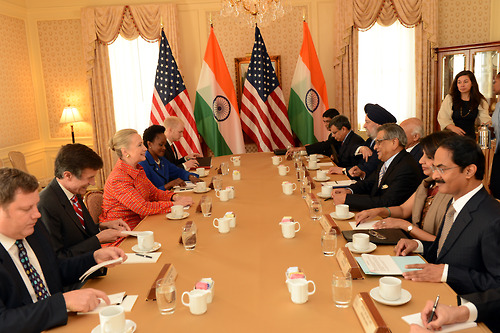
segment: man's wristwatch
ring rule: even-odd
[[[409,233],[411,233],[412,229],[413,231],[414,226],[412,224],[408,226],[407,231]]]

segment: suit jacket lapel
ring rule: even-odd
[[[387,169],[380,183],[380,188],[384,183],[385,181],[388,177],[396,168],[401,159],[405,156],[404,155],[403,151],[400,151],[394,158],[393,160]]]
[[[29,304],[33,302],[19,272],[8,252],[4,248],[4,247],[0,245],[0,264],[7,272],[11,276],[15,283],[15,286],[10,286],[17,290],[21,294],[22,298],[19,302],[21,304]]]
[[[58,184],[52,182],[56,182],[58,181],[54,178],[50,185],[57,197],[57,199],[63,207],[65,212],[74,224],[85,234],[87,234],[86,230],[83,227],[71,203],[68,199],[66,195]],[[83,202],[78,198],[83,211]]]

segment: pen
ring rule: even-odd
[[[147,258],[151,259],[154,257],[147,255],[143,254],[139,254],[137,253],[134,255]]]
[[[438,295],[436,298],[436,299],[433,306],[432,311],[427,323],[430,323],[432,321],[435,314],[436,309],[439,301],[440,296]]]
[[[323,200],[325,201],[331,200],[334,198],[330,197],[325,199]]]

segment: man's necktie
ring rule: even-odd
[[[378,187],[380,187],[383,176],[384,176],[387,169],[387,167],[385,163],[384,164],[381,169],[379,175],[378,183]]]
[[[80,204],[75,194],[71,199],[72,204],[76,214],[83,228],[85,228],[85,222],[83,218],[83,212]]]
[[[438,245],[437,256],[439,256],[439,254],[446,239],[453,224],[454,220],[454,215],[456,211],[453,206],[454,205],[450,205],[445,216],[445,218],[440,238],[439,239]]]
[[[49,297],[49,294],[45,286],[43,281],[34,267],[30,262],[27,255],[27,252],[23,244],[22,240],[16,240],[15,243],[19,250],[19,258],[24,270],[28,277],[34,289],[38,301],[42,300]]]
[[[171,147],[172,150],[176,159],[178,159],[178,157],[176,149],[174,144],[172,144]]]

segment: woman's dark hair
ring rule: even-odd
[[[432,133],[424,137],[420,140],[420,144],[421,144],[424,152],[429,158],[434,159],[435,152],[440,145],[445,139],[458,135],[458,134],[448,130],[443,130],[445,131],[440,131]]]
[[[478,84],[474,74],[470,70],[466,70],[458,73],[455,77],[450,87],[449,93],[452,97],[453,102],[453,106],[458,106],[462,104],[461,94],[458,89],[457,82],[460,77],[464,76],[468,76],[472,84],[470,92],[470,108],[475,109],[479,106],[482,100],[486,100],[479,90]]]
[[[145,147],[148,148],[148,146],[147,142],[153,142],[157,135],[165,132],[165,127],[160,125],[151,125],[151,126],[147,128],[144,132],[143,137],[143,142]]]
[[[483,180],[485,169],[485,157],[476,141],[471,138],[464,136],[456,135],[444,140],[439,147],[448,150],[452,153],[452,159],[453,163],[460,167],[461,172],[468,166],[474,164],[477,169],[475,173],[475,178],[478,180]]]

